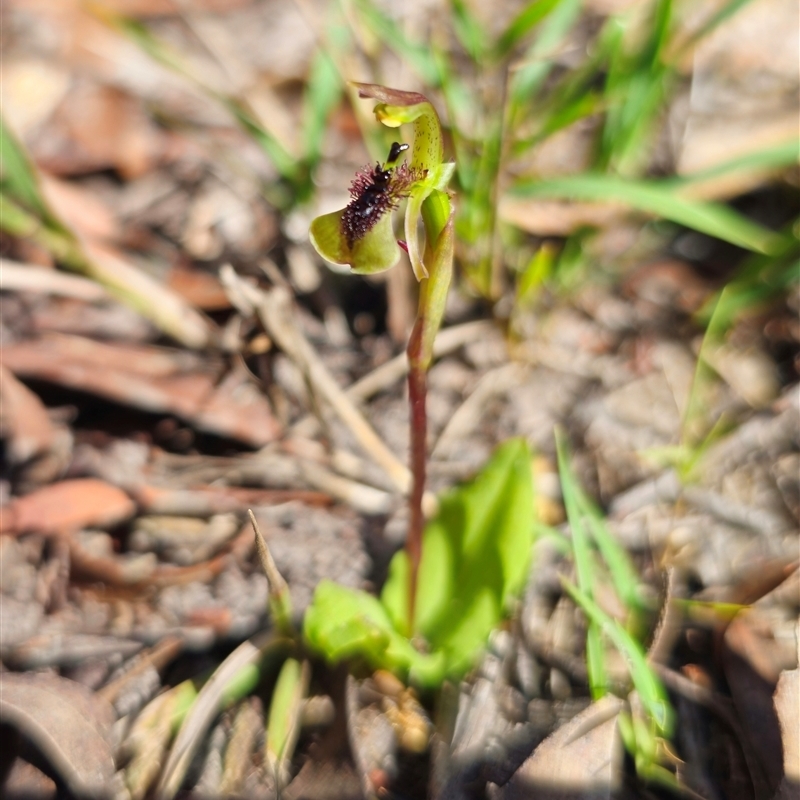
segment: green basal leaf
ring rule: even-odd
[[[422,685],[438,686],[444,676],[444,654],[428,655],[417,651],[406,637],[396,631],[381,601],[369,594],[344,587],[329,581],[322,581],[317,587],[312,604],[306,613],[304,624],[304,636],[309,647],[325,656],[333,664],[349,658],[361,658],[373,668],[383,668],[411,678]]]
[[[424,535],[416,601],[414,641],[424,640],[425,652],[421,652],[403,632],[408,631],[408,559],[405,551],[398,552],[392,561],[381,599],[323,580],[305,617],[304,632],[308,645],[334,663],[349,658],[361,658],[374,668],[386,668],[407,677],[410,682],[426,687],[437,687],[445,677],[459,678],[473,666],[492,629],[500,622],[512,597],[520,591],[527,574],[533,534],[533,493],[529,451],[525,441],[517,438],[502,445],[482,472],[472,481],[443,496],[440,514],[428,524]]]
[[[343,211],[337,211],[316,218],[312,221],[309,232],[312,244],[322,257],[335,264],[351,267],[352,271],[357,274],[370,274],[385,271],[396,264],[400,256],[400,250],[393,232],[391,214],[386,214],[362,237],[349,244],[342,230],[342,219]]]
[[[317,586],[312,604],[307,611],[304,620],[304,635],[310,646],[334,662],[360,654],[367,658],[374,657],[385,650],[393,629],[389,618],[380,602],[373,596],[344,587],[330,581],[324,580]]]
[[[460,676],[472,665],[491,631],[501,619],[512,596],[521,589],[528,569],[533,529],[533,494],[529,451],[524,440],[514,439],[500,447],[484,470],[471,482],[442,496],[439,515],[428,524],[424,533],[416,602],[414,633],[425,638],[432,652],[445,653],[447,675]],[[407,610],[408,572],[407,556],[402,550],[394,557],[382,596],[383,603],[397,630],[408,630]]]

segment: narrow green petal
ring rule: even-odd
[[[409,257],[416,279],[420,281],[428,277],[428,271],[423,261],[419,246],[418,223],[421,216],[421,208],[422,204],[432,191],[432,187],[421,187],[414,190],[408,200],[405,215],[405,234]]]

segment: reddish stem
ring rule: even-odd
[[[422,503],[426,479],[426,449],[427,417],[426,412],[427,370],[421,360],[421,345],[424,319],[418,318],[408,344],[409,372],[408,377],[410,416],[411,466],[413,481],[409,502],[410,515],[406,543],[406,550],[409,562],[408,611],[409,635],[413,635],[417,580],[421,556],[422,538],[424,523]]]

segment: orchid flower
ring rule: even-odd
[[[409,198],[405,216],[406,246],[417,281],[430,276],[418,244],[417,225],[425,201],[432,196],[441,203],[437,195],[445,195],[441,211],[450,211],[446,188],[455,168],[453,162],[444,162],[441,129],[438,117],[431,103],[422,95],[369,84],[356,84],[360,96],[380,100],[374,111],[378,120],[388,127],[396,128],[406,123],[414,123],[414,140],[410,162],[395,166],[400,155],[410,148],[406,145],[394,144],[384,166],[366,167],[358,173],[350,188],[352,200],[346,208],[317,218],[311,224],[310,234],[312,243],[323,258],[335,264],[350,266],[355,274],[368,274],[383,271],[395,265],[400,256],[400,248],[392,234],[391,213],[403,198]],[[439,224],[440,229],[447,222],[446,218]]]

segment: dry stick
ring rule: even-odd
[[[89,302],[97,302],[110,300],[111,296],[99,283],[80,276],[69,274],[27,263],[23,263],[7,259],[0,259],[0,290],[33,292],[82,300]]]
[[[386,390],[407,374],[409,367],[407,352],[403,352],[375,369],[358,380],[345,390],[346,396],[355,401],[364,401],[381,391]],[[495,329],[494,323],[486,320],[478,320],[443,329],[435,340],[433,353],[435,358],[440,358],[471,342],[479,339]],[[313,436],[318,430],[318,420],[309,414],[294,424],[290,430],[293,435],[308,437]]]
[[[311,385],[328,401],[340,418],[349,428],[363,448],[388,475],[397,489],[404,494],[409,491],[412,481],[410,472],[392,453],[337,383],[311,345],[299,329],[293,319],[290,293],[285,289],[279,287],[265,293],[240,278],[229,264],[220,269],[220,279],[242,312],[248,307],[256,310],[261,321],[268,333],[288,357],[292,359],[307,377]]]
[[[504,393],[510,388],[520,384],[527,370],[525,366],[512,362],[490,370],[482,376],[467,399],[454,411],[434,446],[432,455],[441,457],[457,441],[466,437],[476,426],[482,417],[484,405],[495,395]]]
[[[98,690],[97,694],[109,703],[113,703],[121,693],[143,673],[148,669],[153,668],[160,671],[180,654],[184,645],[183,637],[168,634],[155,645],[140,653],[133,659],[132,665],[125,673],[114,679]]]
[[[366,514],[374,515],[387,514],[392,510],[393,502],[393,496],[389,493],[365,484],[350,479],[330,471],[314,461],[299,458],[298,463],[302,477],[311,485],[348,504],[353,508]]]
[[[299,330],[292,318],[290,297],[286,291],[276,288],[269,292],[262,293],[261,300],[257,308],[261,320],[272,337],[285,353],[290,356],[306,375],[313,386],[330,404],[373,460],[382,467],[400,492],[407,493],[411,484],[411,474],[389,449],[338,384],[307,340]]]

